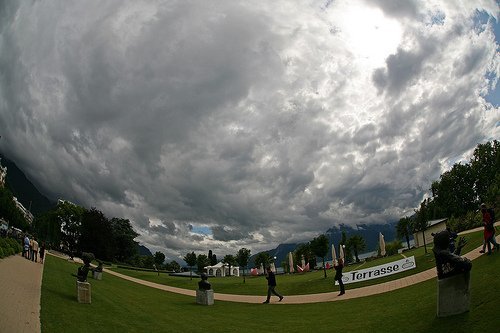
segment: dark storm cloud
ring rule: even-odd
[[[441,1],[432,6],[425,3],[379,1],[329,2],[318,7],[307,2],[265,2],[237,1],[217,2],[173,1],[153,3],[146,1],[69,2],[48,1],[38,2],[0,2],[0,145],[2,152],[16,161],[45,193],[102,210],[108,215],[129,218],[140,235],[137,240],[154,250],[164,251],[169,259],[181,259],[188,251],[206,253],[209,248],[220,254],[229,254],[244,246],[254,251],[272,248],[279,243],[309,240],[336,224],[375,223],[398,219],[418,206],[431,182],[454,161],[464,156],[483,138],[498,137],[498,110],[483,101],[481,93],[497,78],[498,54],[488,28],[474,30],[471,18],[477,6],[463,1],[460,8]],[[365,9],[366,16],[353,18],[349,8]],[[496,11],[494,2],[479,5],[489,14]],[[437,24],[429,24],[437,11],[443,19]],[[401,29],[400,35],[376,35]]]

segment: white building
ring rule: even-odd
[[[1,158],[0,161],[0,188],[5,186],[5,180],[7,173],[7,168],[2,166],[1,163]]]
[[[204,267],[204,268],[209,276],[222,277],[231,275],[232,276],[240,276],[240,270],[238,266],[231,266],[231,273],[229,270],[229,266],[221,262],[220,262],[213,266],[208,266]]]
[[[433,234],[437,233],[446,229],[446,224],[447,218],[445,218],[441,219],[433,220],[429,221],[428,226],[424,233],[425,237],[425,244],[428,245],[433,245]],[[420,230],[419,232],[414,233],[415,246],[418,247],[424,246],[424,241],[423,234]]]
[[[30,224],[33,222],[34,218],[33,214],[27,209],[18,201],[16,197],[13,197],[13,200],[17,208],[21,211],[25,218],[28,222]]]

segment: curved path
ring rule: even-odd
[[[24,258],[19,254],[0,260],[0,332],[19,333],[37,333],[41,331],[40,318],[40,301],[43,270],[43,264],[35,263]],[[276,298],[272,299],[272,303],[280,304],[293,304],[326,302],[344,300],[378,294],[390,291],[431,279],[436,277],[435,267],[428,270],[404,278],[366,287],[347,290],[346,294],[341,297],[337,297],[337,292],[333,292],[317,294],[285,296],[282,302],[278,303]],[[136,283],[166,291],[195,297],[195,291],[172,287],[158,284],[134,278],[105,269],[106,273],[111,274]],[[215,293],[215,299],[221,301],[253,303],[261,303],[266,296],[249,296]],[[482,248],[479,247],[464,255],[472,261],[481,255],[478,251]],[[58,253],[48,253],[58,257]],[[478,231],[476,229],[463,233]],[[499,235],[496,240],[500,240]]]
[[[383,293],[402,288],[437,277],[436,269],[433,268],[413,275],[379,284],[347,290],[346,294],[341,297],[337,296],[339,291],[325,293],[302,295],[297,295],[285,296],[282,302],[277,303],[277,297],[271,298],[271,303],[282,304],[299,304],[337,301],[373,295]],[[170,292],[196,297],[196,291],[168,286],[135,278],[106,269],[105,272],[127,280],[147,286]],[[242,295],[214,293],[215,300],[248,303],[261,303],[265,299],[265,295],[258,296],[256,295]],[[462,256],[472,260],[477,258],[482,254],[478,251],[482,249],[482,245]],[[460,235],[476,231],[482,230],[482,228],[478,228],[460,233]],[[497,236],[497,240],[500,240],[500,236]]]

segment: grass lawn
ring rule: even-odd
[[[45,265],[42,288],[41,321],[43,333],[74,332],[252,332],[258,330],[271,330],[275,332],[285,332],[305,330],[315,332],[330,332],[334,331],[355,332],[497,332],[499,324],[496,320],[499,309],[498,302],[500,255],[482,256],[473,262],[471,312],[447,318],[436,318],[436,279],[384,294],[337,302],[295,305],[277,304],[270,305],[235,303],[218,301],[212,306],[197,305],[194,298],[161,291],[126,281],[108,274],[100,281],[90,279],[92,286],[92,304],[80,304],[76,302],[75,278],[70,275],[76,271],[77,265],[48,255]]]
[[[43,333],[74,332],[251,332],[263,330],[274,332],[307,331],[318,332],[415,332],[498,332],[498,307],[500,284],[498,274],[500,267],[500,255],[482,256],[473,262],[471,277],[471,308],[469,313],[446,318],[436,318],[436,279],[380,295],[336,302],[297,305],[275,304],[266,305],[237,303],[217,301],[213,306],[196,305],[194,297],[179,295],[146,287],[106,274],[101,281],[90,279],[92,286],[92,304],[79,304],[76,300],[75,278],[70,275],[76,272],[76,264],[51,256],[47,257],[44,270],[41,303],[41,324]],[[260,280],[261,295],[265,292],[264,280]]]
[[[279,292],[285,295],[300,295],[318,293],[330,292],[338,290],[338,287],[333,285],[333,280],[334,272],[332,268],[327,273],[327,277],[325,280],[323,270],[299,274],[291,274],[279,275],[277,278]],[[247,295],[261,295],[265,291],[266,279],[262,276],[247,276],[245,284],[242,277],[210,277],[209,280],[214,290],[219,293]],[[415,256],[416,264],[416,268],[411,270],[392,275],[382,278],[345,285],[347,289],[358,288],[370,285],[377,284],[415,274],[422,271],[435,267],[435,261],[432,252],[432,244],[428,246],[428,253],[426,254],[424,248],[413,249],[403,253],[407,257]],[[157,272],[145,271],[138,271],[119,268],[111,268],[122,274],[149,281],[170,286],[193,290],[197,289],[199,278],[179,277],[173,277],[163,273],[158,276]],[[402,259],[402,255],[393,255],[393,256],[382,258],[348,266],[344,270],[345,273],[355,270],[363,269]],[[468,242],[461,253],[466,253],[482,244],[483,231],[471,233],[466,235]]]

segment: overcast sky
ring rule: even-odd
[[[1,1],[0,12],[0,150],[17,163],[46,195],[97,208],[110,217],[129,218],[140,236],[136,239],[153,251],[163,251],[169,259],[180,260],[187,252],[206,253],[210,248],[220,258],[245,246],[254,253],[276,247],[280,243],[307,241],[338,224],[385,223],[411,214],[428,192],[432,181],[456,162],[469,157],[476,144],[500,137],[498,77],[500,66],[498,49],[499,11],[496,1],[392,1],[388,0],[272,1],[148,1],[44,1]]]

